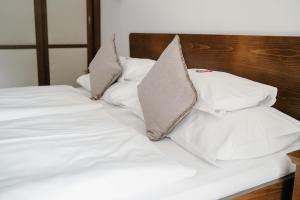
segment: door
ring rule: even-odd
[[[50,80],[50,84],[59,85],[63,84],[76,85],[76,78],[87,70],[88,57],[88,27],[91,22],[86,19],[92,14],[87,11],[88,0],[47,0],[47,12],[48,36],[49,60]]]
[[[76,78],[87,70],[88,64],[91,60],[100,46],[100,0],[0,0],[0,88],[8,87],[38,85],[59,84],[64,84],[76,86]]]

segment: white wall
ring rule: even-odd
[[[198,33],[221,34],[282,35],[295,35],[300,36],[300,0],[102,0],[102,42],[105,42],[114,31],[117,35],[119,55],[128,55],[129,50],[128,39],[129,33],[134,32],[149,32]]]

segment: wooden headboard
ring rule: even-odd
[[[278,98],[275,107],[295,118],[300,119],[300,37],[263,36],[217,35],[179,34],[180,35],[183,52],[188,68],[205,68],[227,72],[256,81],[274,86],[278,88]],[[164,34],[132,33],[130,36],[130,57],[158,59],[160,55],[173,38],[175,34]]]

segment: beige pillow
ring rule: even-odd
[[[197,93],[189,77],[184,59],[182,53],[179,36],[177,35],[162,54],[159,59],[138,87],[138,94],[144,116],[148,137],[152,140],[159,140],[167,136],[175,127],[191,110],[197,99]]]
[[[89,66],[90,75],[91,89],[92,97],[95,99],[99,99],[103,94],[108,87],[120,76],[122,72],[122,68],[119,62],[115,44],[115,36],[113,36],[109,42],[100,48],[96,55],[92,61]]]

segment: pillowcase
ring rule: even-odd
[[[250,80],[227,73],[223,72],[204,70],[194,69],[190,69],[189,74],[194,85],[198,93],[198,101],[194,108],[214,114],[219,116],[229,111],[234,111],[251,107],[258,106],[272,106],[276,101],[277,92],[277,88]]]
[[[76,81],[81,87],[90,92],[91,91],[90,80],[90,74],[86,74],[79,76]]]
[[[138,86],[138,94],[144,117],[148,138],[154,141],[159,140],[167,136],[184,117],[189,113],[196,102],[197,96],[195,89],[192,84],[189,77],[184,59],[182,54],[179,36],[175,36],[174,40],[169,45],[162,54],[156,63]]]
[[[106,45],[102,46],[90,64],[89,68],[90,72],[90,77],[91,89],[92,97],[95,99],[99,99],[105,91],[111,84],[115,82],[122,72],[122,68],[119,62],[115,44],[115,37],[113,36],[112,38]]]
[[[120,57],[120,62],[123,68],[123,73],[122,75],[119,79],[119,81],[136,81],[140,82],[147,74],[154,65],[156,61],[155,60],[147,59],[134,58],[124,57]]]
[[[139,118],[143,119],[143,115],[142,111],[138,97],[137,91],[137,87],[138,83],[133,81],[132,82],[126,81],[122,81],[124,82],[118,82],[114,84],[109,88],[106,91],[102,97],[103,100],[108,103],[117,106],[119,106],[128,110],[139,117]]]
[[[293,143],[300,139],[300,125],[299,121],[271,107],[255,107],[230,113],[228,113],[224,117],[219,117],[194,109],[191,114],[180,123],[170,135],[171,139],[188,151],[209,162],[215,164],[216,160],[230,160],[255,158],[268,155],[277,152],[286,148]]]

